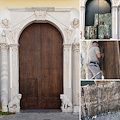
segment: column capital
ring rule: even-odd
[[[80,8],[84,8],[85,10],[85,6],[80,6]]]
[[[71,44],[67,44],[63,43],[63,47],[69,47],[73,45]]]
[[[73,51],[76,52],[80,52],[80,44],[78,43],[73,43],[72,48],[73,46]]]
[[[71,46],[73,45],[71,44],[63,44],[64,50],[65,51],[69,51]]]
[[[118,6],[113,5],[112,8],[117,8]]]
[[[0,47],[3,49],[7,50],[8,48],[8,44],[6,43],[0,43]]]
[[[15,53],[19,51],[18,50],[19,44],[10,44],[10,47],[13,53],[14,51]]]
[[[19,47],[19,44],[12,44],[8,45],[11,47],[15,47],[15,46]]]

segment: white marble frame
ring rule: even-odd
[[[118,17],[118,10],[119,0],[109,0],[111,1],[112,15],[112,36],[111,40],[117,40],[118,38],[118,33],[119,35],[118,31],[119,27],[118,29],[118,22],[119,24]],[[85,8],[86,2],[89,0],[80,0],[80,31],[82,34],[80,38],[84,40],[85,39],[84,35],[85,23]]]
[[[26,27],[35,22],[39,22],[38,23],[42,22],[46,22],[51,24],[57,28],[60,32],[63,38],[63,93],[72,103],[73,98],[72,95],[73,97],[72,93],[74,93],[72,87],[72,65],[72,44],[79,44],[75,42],[73,41],[79,37],[79,28],[72,28],[70,23],[75,19],[73,18],[78,18],[79,20],[79,11],[73,8],[53,8],[55,9],[51,12],[58,12],[58,15],[61,11],[65,13],[69,13],[69,15],[73,17],[70,18],[69,24],[67,25],[62,24],[60,20],[56,20],[56,15],[53,15],[53,17],[49,16],[49,10],[47,11],[33,11],[34,14],[24,21],[21,22],[13,27],[9,26],[2,27],[6,32],[7,39],[7,43],[9,46],[9,67],[10,67],[9,71],[10,75],[9,82],[9,88],[8,95],[9,93],[9,98],[8,102],[12,102],[15,96],[19,94],[19,38],[22,32]],[[77,108],[76,107],[80,105],[76,99],[77,103],[74,102],[73,109],[78,112]],[[14,12],[12,13],[17,14],[15,9],[8,9],[6,13],[9,11],[10,12]],[[24,8],[20,8],[16,10],[18,11],[22,11],[23,15],[25,13]],[[77,81],[75,81],[79,83],[79,76],[77,77],[75,77]],[[73,111],[69,109],[69,110],[66,109],[65,112],[70,112]],[[63,21],[65,21],[66,18],[65,17],[61,18],[64,19]],[[77,96],[78,99],[78,93],[76,93],[75,97]],[[11,23],[14,21],[10,20]],[[73,87],[76,88],[78,89],[78,87]],[[79,71],[78,69],[78,73],[80,73]],[[78,63],[80,62],[78,61],[77,61]],[[38,8],[41,9],[43,8]],[[78,85],[79,87],[79,84],[77,84]],[[79,49],[78,47],[77,49]],[[76,90],[78,91],[80,90]],[[75,108],[74,107],[75,104]],[[4,10],[3,11],[4,13]]]

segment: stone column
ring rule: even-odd
[[[72,93],[71,88],[71,44],[63,44],[64,48],[64,72],[63,70],[64,74],[63,72],[64,78],[64,85],[63,83],[64,87],[64,93],[67,98],[71,101],[72,101],[71,95],[72,95],[71,91]]]
[[[2,110],[3,112],[7,112],[8,110],[8,106],[7,108],[8,102],[8,45],[6,44],[1,44],[1,98]]]
[[[118,9],[118,15],[119,13],[118,17],[119,16],[118,22],[119,28],[118,26],[119,30],[118,28],[119,34],[119,40],[120,38],[120,5]]]
[[[85,39],[84,35],[85,29],[85,6],[80,6],[80,11],[79,9],[80,15],[80,39]]]
[[[10,101],[14,99],[13,98],[19,93],[19,72],[18,57],[18,44],[11,44],[10,47],[10,90],[11,92],[10,97]]]
[[[112,39],[118,39],[118,11],[117,6],[112,6]]]
[[[72,83],[73,93],[72,91],[73,95],[72,94],[73,97],[73,111],[74,113],[79,112],[79,107],[80,103],[79,105],[80,100],[79,102],[80,89],[79,91],[80,87],[80,44],[78,43],[74,43],[73,46],[73,57],[72,55],[73,60],[72,63],[73,61],[72,67],[72,71],[73,69],[72,74]]]

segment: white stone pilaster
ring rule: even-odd
[[[79,9],[80,15],[80,39],[85,39],[84,35],[85,27],[85,6],[80,6],[80,11]]]
[[[18,58],[18,44],[14,44],[10,45],[10,90],[12,94],[10,96],[10,102],[19,92],[19,74],[18,69],[19,71]]]
[[[112,39],[118,39],[118,10],[117,6],[112,6]]]
[[[1,98],[2,110],[3,112],[7,112],[8,110],[8,106],[7,108],[8,104],[8,45],[4,43],[2,43],[1,45],[0,43],[1,49]]]
[[[118,20],[118,24],[119,28],[118,26],[119,37],[118,37],[120,40],[120,5],[118,9],[118,15],[119,13],[118,17],[119,16]]]
[[[63,83],[64,87],[64,93],[67,98],[71,101],[72,101],[72,96],[71,98],[72,93],[71,88],[71,44],[63,44],[64,48],[64,74],[63,72],[64,76],[64,85]]]
[[[73,72],[72,77],[72,84],[73,92],[72,90],[73,96],[72,94],[73,98],[73,111],[74,113],[79,112],[79,100],[80,90],[79,92],[80,86],[80,44],[78,43],[74,43],[72,47],[73,47],[73,57],[72,55],[73,60],[72,63],[73,61],[72,67],[72,71],[73,69],[72,74]]]

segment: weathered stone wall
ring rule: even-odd
[[[84,118],[82,117],[87,117],[87,116],[89,117],[95,115],[97,115],[101,113],[105,113],[109,112],[116,111],[120,110],[120,82],[103,82],[101,83],[97,83],[90,86],[87,86],[81,87],[81,117]]]

